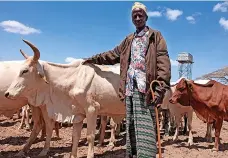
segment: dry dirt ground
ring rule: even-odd
[[[178,141],[174,142],[171,140],[172,136],[167,136],[162,139],[162,157],[167,158],[228,158],[228,123],[224,121],[221,133],[221,151],[217,152],[211,152],[211,148],[213,147],[213,143],[209,143],[205,142],[204,138],[206,130],[206,125],[201,121],[194,115],[193,124],[193,128],[194,144],[190,149],[187,145],[187,136],[180,135]],[[2,116],[0,118],[0,157],[3,158],[12,157],[22,148],[29,136],[30,132],[23,129],[18,131],[19,120],[12,121]],[[72,126],[67,128],[60,128],[60,135],[61,139],[57,140],[54,132],[49,155],[48,157],[52,157],[59,158],[69,157],[71,150],[71,136]],[[126,133],[122,132],[119,138],[118,136],[116,147],[110,152],[106,146],[102,147],[95,147],[95,158],[125,158],[125,134]],[[87,129],[83,128],[82,135],[79,146],[78,155],[81,158],[86,158],[87,151],[86,140],[86,130]],[[42,149],[44,142],[38,140],[32,145],[31,149],[27,155],[29,157],[35,157]],[[107,145],[109,136],[110,136],[110,132],[107,128],[107,132],[105,141],[105,145]],[[214,130],[213,132],[213,139],[214,137]],[[97,144],[97,141],[94,143]]]

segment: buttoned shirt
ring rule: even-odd
[[[129,67],[127,72],[126,87],[126,95],[128,96],[132,96],[133,92],[134,80],[134,78],[137,84],[137,88],[140,92],[145,93],[146,89],[146,70],[145,57],[147,50],[149,42],[148,38],[149,32],[149,31],[142,30],[142,31],[137,34],[136,32],[135,32],[131,47],[131,59]]]

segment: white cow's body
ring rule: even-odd
[[[163,102],[161,106],[162,109],[169,109],[170,113],[170,121],[171,123],[171,119],[175,118],[174,121],[175,119],[176,130],[174,135],[173,140],[177,140],[179,132],[179,127],[181,120],[181,118],[185,115],[183,114],[187,114],[188,122],[189,133],[188,144],[191,145],[193,144],[192,128],[192,124],[193,110],[191,106],[183,106],[179,104],[171,104],[169,101],[170,98],[175,90],[175,86],[173,86],[168,90],[166,91],[165,96],[163,100]]]
[[[60,122],[63,122],[74,116],[73,121],[73,138],[72,157],[77,157],[77,149],[79,140],[81,136],[81,131],[84,118],[87,118],[87,128],[88,152],[87,158],[91,158],[94,157],[94,143],[96,127],[96,121],[97,115],[105,115],[113,117],[120,116],[125,117],[125,107],[123,102],[121,102],[118,96],[118,90],[120,77],[119,74],[115,73],[107,66],[91,65],[93,64],[82,65],[80,60],[69,64],[58,64],[47,62],[38,62],[40,55],[39,50],[29,42],[25,41],[34,51],[34,57],[29,57],[24,53],[22,53],[26,60],[26,62],[20,68],[21,74],[17,76],[5,94],[9,98],[13,98],[21,95],[27,97],[30,103],[35,106],[46,105],[48,114],[48,117]]]
[[[74,114],[73,125],[73,138],[72,157],[77,157],[77,152],[78,142],[80,138],[81,132],[82,123],[85,117],[87,120],[87,138],[89,147],[88,150],[88,157],[94,157],[94,142],[96,126],[96,121],[97,115],[110,116],[114,118],[122,116],[123,119],[125,116],[125,106],[120,100],[117,94],[118,90],[120,75],[109,71],[107,66],[82,65],[78,62],[67,65],[61,65],[50,63],[43,63],[44,71],[46,76],[49,83],[49,88],[40,89],[38,90],[42,96],[36,98],[40,98],[38,104],[34,101],[34,105],[44,104],[47,105],[48,116],[55,120],[60,122],[68,120]],[[31,98],[27,97],[31,99],[31,103],[34,97]],[[45,84],[44,82],[39,85]],[[103,67],[103,71],[101,70]]]

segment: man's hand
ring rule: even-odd
[[[164,97],[165,91],[166,90],[162,87],[158,86],[156,86],[155,91],[155,96],[154,94],[155,99],[153,103],[155,106],[160,106],[162,103]]]
[[[92,60],[88,59],[84,59],[84,61],[80,64],[84,65],[88,63],[93,63]]]

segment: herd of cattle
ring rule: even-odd
[[[30,46],[34,53],[34,56],[28,56],[24,51],[20,50],[25,59],[24,61],[0,61],[0,115],[4,115],[11,118],[16,113],[20,114],[22,108],[22,118],[19,128],[22,128],[24,121],[26,124],[26,128],[31,129],[29,117],[29,110],[31,110],[33,124],[31,133],[28,140],[21,151],[15,155],[21,157],[25,155],[41,131],[42,131],[42,138],[46,137],[44,147],[39,156],[45,156],[48,152],[53,131],[54,129],[58,138],[59,136],[59,123],[68,123],[73,125],[72,138],[72,146],[71,157],[76,158],[79,140],[80,140],[83,121],[86,120],[87,126],[87,133],[88,149],[87,158],[94,158],[94,142],[96,131],[97,119],[100,115],[101,119],[99,133],[99,145],[103,144],[107,122],[110,117],[111,136],[109,144],[111,147],[115,147],[115,135],[119,134],[121,124],[125,117],[125,105],[120,100],[118,96],[118,89],[120,77],[119,74],[119,66],[110,66],[89,64],[81,65],[82,60],[76,60],[68,64],[58,64],[39,60],[40,53],[37,47],[25,40],[23,40],[26,44]],[[212,80],[190,80],[182,78],[175,83],[171,83],[171,87],[166,92],[163,102],[159,107],[161,113],[160,128],[162,130],[167,122],[163,120],[168,119],[169,124],[167,132],[175,128],[174,140],[178,139],[180,125],[184,116],[185,120],[185,132],[188,126],[189,133],[188,140],[189,147],[193,144],[192,124],[193,112],[195,112],[198,118],[207,124],[206,140],[212,142],[212,126],[215,130],[215,141],[213,150],[218,151],[220,142],[219,141],[220,133],[223,122],[223,120],[228,121],[228,86]]]

